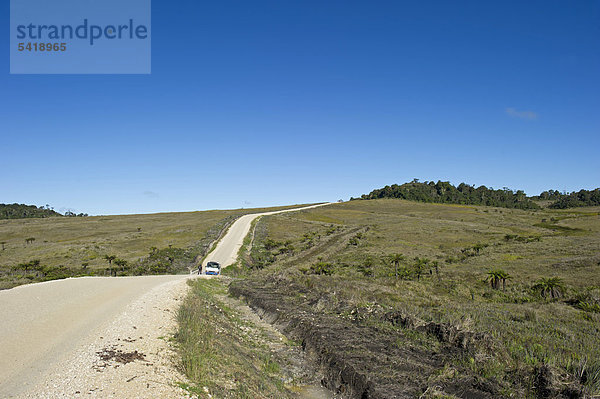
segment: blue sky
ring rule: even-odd
[[[600,2],[596,1],[328,1],[152,1],[152,75],[9,75],[9,32],[1,30],[0,50],[5,56],[0,73],[1,202],[37,204],[95,214],[138,213],[248,207],[347,199],[389,184],[406,182],[415,178],[521,189],[532,195],[549,188],[569,191],[600,186]],[[8,26],[9,2],[2,2],[3,23]]]

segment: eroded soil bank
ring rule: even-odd
[[[470,335],[439,325],[419,325],[403,316],[381,312],[376,309],[361,311],[335,303],[335,299],[326,297],[318,298],[312,296],[309,289],[293,285],[290,281],[274,280],[265,281],[241,280],[230,284],[230,293],[237,297],[243,297],[252,308],[267,321],[275,325],[284,333],[302,342],[303,349],[317,365],[322,377],[322,384],[337,394],[350,398],[397,398],[433,397],[445,394],[463,398],[497,398],[503,396],[496,386],[470,374],[466,368],[459,368],[449,362],[450,357],[471,359],[475,357],[478,344],[487,344],[484,336]]]

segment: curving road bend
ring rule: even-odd
[[[236,261],[238,252],[243,244],[243,240],[249,232],[252,221],[259,217],[271,215],[315,208],[333,204],[331,203],[324,203],[300,208],[260,213],[244,215],[239,218],[232,224],[227,233],[212,252],[208,254],[204,261],[203,266],[209,261],[215,261],[221,264],[222,267],[226,267],[232,264]]]
[[[190,275],[172,275],[168,276],[104,277],[88,277],[60,280],[22,286],[0,292],[0,398],[75,397],[116,397],[123,398],[186,397],[185,392],[172,383],[184,378],[171,368],[169,345],[161,336],[166,336],[174,327],[174,313],[187,288],[186,281]],[[312,208],[329,204],[321,204],[295,209],[244,215],[237,220],[207,258],[228,266],[234,262],[253,221],[257,217]],[[98,351],[112,347],[131,352],[135,350],[147,354],[146,363],[139,362],[107,367],[101,372],[94,368],[98,366]]]

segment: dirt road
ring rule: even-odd
[[[220,241],[218,245],[206,258],[203,263],[204,267],[208,261],[215,261],[219,263],[224,267],[228,266],[235,262],[239,250],[243,243],[244,238],[248,233],[250,229],[252,221],[258,217],[281,213],[291,212],[300,210],[313,208],[332,204],[330,203],[324,203],[306,207],[293,209],[245,215],[237,219],[230,228],[224,238]]]
[[[173,367],[175,355],[167,337],[174,332],[175,324],[174,316],[180,300],[186,295],[188,275],[171,276],[149,276],[113,278],[89,277],[61,280],[22,286],[0,292],[0,398],[114,397],[121,398],[188,397],[187,392],[175,385],[176,381],[186,381]],[[233,224],[228,232],[207,259],[219,261],[224,266],[233,263],[253,219],[259,216],[289,211],[290,210],[244,215]]]
[[[187,276],[153,276],[110,278],[93,277],[51,281],[46,283],[34,284],[0,292],[0,397],[75,397],[77,392],[82,394],[95,393],[94,396],[108,397],[110,374],[92,368],[102,364],[99,352],[112,348],[124,351],[125,340],[145,340],[145,351],[168,349],[166,343],[157,340],[161,326],[150,324],[154,321],[169,324],[171,317],[161,321],[165,308],[172,312],[176,309],[176,292],[181,296],[185,293]],[[182,393],[168,389],[168,394],[174,397],[185,397]],[[130,376],[118,378],[113,382],[123,384]],[[121,364],[116,361],[110,364],[109,369]],[[123,397],[135,397],[131,394],[117,395]],[[146,367],[149,374],[153,374],[151,367]],[[119,319],[118,326],[112,323]]]

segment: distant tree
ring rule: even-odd
[[[439,263],[438,261],[434,261],[433,260],[432,265],[434,268],[436,275],[439,279]]]
[[[503,291],[505,290],[506,282],[506,280],[511,279],[512,277],[511,275],[502,270],[499,270],[498,272],[498,276],[502,282],[502,287]]]
[[[424,257],[423,258],[415,257],[414,269],[417,276],[418,281],[419,281],[421,276],[426,269],[430,261],[430,260]]]
[[[112,262],[116,259],[117,259],[117,257],[113,255],[105,255],[104,258],[109,264],[109,269],[111,277],[113,274]],[[115,277],[116,275],[116,271],[114,271]]]
[[[547,200],[555,200],[553,201],[559,200],[565,196],[565,194],[562,194],[559,190],[550,190],[542,192],[539,196],[533,198],[536,198],[534,199]]]
[[[121,271],[125,271],[125,269],[128,263],[126,260],[120,259],[115,259],[114,261],[115,265],[121,267]]]
[[[404,255],[403,255],[399,253],[395,253],[395,254],[390,255],[389,260],[394,267],[395,274],[395,278],[398,278],[399,274],[398,272],[400,263],[404,261],[405,259]]]
[[[40,260],[36,259],[26,263],[22,263],[17,266],[21,269],[24,270],[25,274],[27,274],[31,268],[31,270],[36,270],[40,269]]]
[[[500,282],[502,282],[502,289],[505,290],[506,280],[513,278],[506,272],[502,270],[490,270],[487,274],[488,276],[486,280],[490,283],[491,288],[495,289],[499,289],[500,285]]]
[[[557,277],[553,277],[549,278],[543,278],[539,280],[533,285],[532,289],[539,291],[543,298],[546,298],[548,294],[552,298],[558,298],[562,296],[565,290],[564,284],[561,278]]]
[[[499,288],[499,284],[501,280],[502,271],[498,270],[491,270],[486,274],[488,275],[487,280],[489,282],[492,289],[497,289]]]
[[[30,263],[22,263],[17,266],[21,269],[24,270],[25,274],[27,274],[30,267]]]

